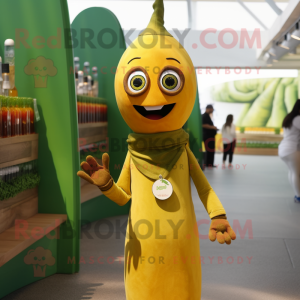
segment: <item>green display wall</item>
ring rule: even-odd
[[[199,95],[198,90],[197,88],[197,92],[194,107],[190,116],[188,120],[184,126],[184,129],[188,132],[190,137],[189,138],[190,148],[197,159],[200,165],[202,166],[203,155],[202,148],[202,118],[200,108]]]
[[[1,2],[0,35],[0,54],[3,58],[3,44],[5,39],[11,38],[15,40],[16,86],[19,92],[19,96],[24,96],[36,98],[41,119],[36,124],[36,130],[39,135],[39,150],[38,167],[41,178],[38,197],[39,205],[39,213],[56,214],[67,214],[69,220],[61,226],[59,240],[44,238],[39,240],[28,249],[34,249],[40,246],[51,252],[54,258],[52,265],[47,267],[43,276],[35,276],[32,265],[27,265],[24,261],[28,248],[0,268],[0,298],[5,295],[20,287],[55,273],[73,273],[79,271],[79,266],[68,262],[68,257],[75,258],[77,262],[79,257],[80,215],[80,200],[79,179],[76,175],[79,163],[79,154],[77,145],[78,135],[75,93],[74,74],[69,72],[73,64],[73,56],[70,39],[70,24],[66,0],[10,0]]]
[[[129,128],[123,119],[117,106],[114,90],[114,82],[115,74],[118,63],[126,48],[123,32],[116,16],[110,11],[104,8],[98,7],[92,7],[81,12],[74,20],[71,26],[72,28],[74,55],[80,57],[80,67],[82,71],[85,60],[90,63],[90,69],[95,65],[98,69],[99,91],[99,97],[103,97],[107,100],[108,110],[108,152],[110,156],[110,171],[115,181],[117,181],[127,153],[127,145],[126,140],[130,132]],[[81,212],[82,216],[82,223],[88,223],[106,217],[129,213],[130,203],[122,207],[116,204],[103,195],[86,202],[82,204]]]

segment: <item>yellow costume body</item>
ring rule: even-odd
[[[225,210],[208,182],[191,150],[187,146],[167,179],[171,182],[174,190],[172,196],[168,199],[163,201],[156,199],[152,193],[152,186],[154,181],[143,175],[133,164],[128,153],[119,180],[110,190],[103,192],[106,196],[120,205],[124,205],[132,197],[132,202],[127,229],[127,235],[125,243],[125,283],[127,300],[151,299],[162,300],[168,299],[177,300],[199,300],[201,296],[201,263],[197,222],[195,215],[191,192],[190,176],[192,177],[200,197],[210,217],[225,214]]]
[[[209,232],[209,240],[229,244],[235,239],[235,234],[227,221],[224,208],[202,172],[198,162],[188,146],[188,136],[182,128],[193,110],[197,89],[197,82],[193,64],[188,54],[179,42],[168,33],[163,25],[164,8],[162,0],[156,0],[153,6],[154,12],[147,28],[124,53],[119,63],[115,79],[115,90],[118,106],[122,116],[134,133],[130,135],[128,140],[129,150],[119,180],[115,183],[109,173],[109,156],[105,153],[102,158],[103,166],[99,165],[91,155],[81,165],[83,171],[78,171],[78,176],[99,187],[104,195],[119,205],[124,205],[132,198],[125,243],[125,283],[127,300],[201,300],[201,266],[198,230],[192,199],[190,178],[192,178],[202,202],[212,220]],[[159,200],[152,194],[152,184],[159,179],[160,174],[173,185],[173,194],[166,200]],[[151,142],[141,151],[131,142],[139,139],[148,141],[162,137],[157,148]],[[161,173],[140,169],[145,161],[145,168],[160,165]],[[169,146],[164,142],[173,139]],[[163,168],[161,163],[166,164]]]

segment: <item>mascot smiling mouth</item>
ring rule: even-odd
[[[166,116],[171,112],[175,105],[175,103],[166,105],[158,106],[147,106],[133,105],[136,111],[144,117],[148,119],[154,120],[158,120],[161,119]]]

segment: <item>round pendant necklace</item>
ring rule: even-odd
[[[159,179],[154,182],[152,188],[153,195],[158,199],[161,200],[166,200],[171,196],[173,192],[173,188],[171,183],[168,180],[164,179],[163,179],[162,175],[159,175]]]

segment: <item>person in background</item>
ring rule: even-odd
[[[212,105],[208,105],[207,104],[205,113],[202,116],[203,137],[204,142],[206,151],[206,154],[205,167],[216,167],[214,164],[215,144],[215,136],[216,134],[218,129],[214,125],[212,120],[210,116],[212,114],[214,110]]]
[[[295,104],[291,112],[287,115],[283,121],[282,127],[284,128],[283,140],[281,142],[278,149],[278,153],[281,159],[285,162],[289,169],[289,173],[288,177],[291,184],[294,190],[295,194],[294,200],[296,203],[300,203],[300,100],[298,99]]]
[[[234,150],[236,142],[236,129],[234,124],[233,123],[233,115],[229,114],[226,119],[226,123],[223,125],[222,130],[222,136],[224,152],[223,155],[223,166],[225,166],[227,155],[229,155],[229,168],[232,168],[232,163]]]

